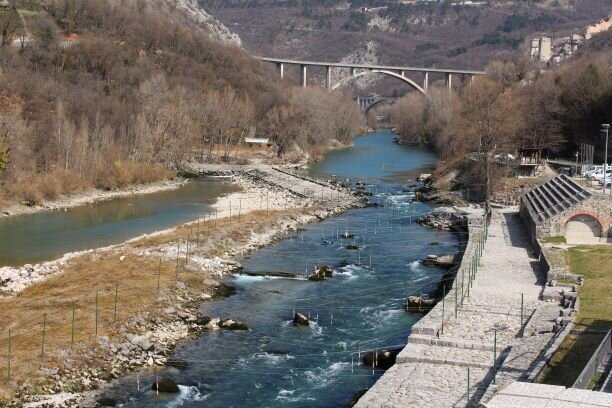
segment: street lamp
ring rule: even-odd
[[[608,140],[610,124],[602,124],[601,127],[602,132],[604,132],[606,136],[604,155],[603,179],[602,193],[605,194],[606,183],[607,169],[607,164]],[[611,187],[611,195],[612,193],[612,185]]]

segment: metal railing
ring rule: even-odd
[[[612,348],[612,329],[607,332],[605,337],[593,355],[590,359],[573,385],[572,388],[586,389],[598,368],[602,363]]]

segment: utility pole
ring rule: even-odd
[[[602,132],[604,132],[606,137],[605,142],[604,156],[603,179],[602,193],[605,194],[607,172],[607,168],[608,154],[607,156],[608,148],[608,140],[610,124],[602,124],[601,127]],[[612,183],[612,177],[610,177],[610,182]],[[612,194],[612,184],[611,185],[611,196]]]

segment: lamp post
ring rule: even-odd
[[[608,140],[610,124],[602,124],[601,127],[602,132],[604,132],[606,136],[604,155],[603,179],[602,193],[605,194],[606,183],[607,169],[607,162],[608,158],[607,154],[608,150]],[[612,192],[612,185],[611,187],[611,194]]]

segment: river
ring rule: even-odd
[[[28,263],[35,263],[55,259],[66,253],[102,247],[122,242],[140,235],[172,227],[201,217],[219,197],[239,189],[229,182],[217,179],[201,178],[185,184],[177,189],[149,194],[103,201],[89,205],[72,208],[65,211],[43,212],[0,219],[0,266],[18,266]]]
[[[196,340],[177,347],[176,357],[188,361],[188,368],[160,370],[159,376],[172,378],[181,385],[181,395],[156,395],[149,387],[156,377],[153,373],[141,374],[139,380],[144,386],[138,390],[136,375],[123,378],[106,393],[126,407],[346,407],[356,393],[371,386],[383,372],[359,364],[359,357],[369,350],[403,346],[413,324],[420,318],[419,314],[407,313],[404,308],[407,295],[425,293],[433,289],[443,273],[441,269],[423,266],[419,261],[431,253],[450,253],[458,251],[458,238],[451,233],[423,228],[414,220],[431,209],[430,205],[413,201],[415,194],[403,191],[407,180],[435,165],[436,157],[426,150],[393,144],[391,132],[382,131],[355,139],[354,147],[334,151],[308,170],[311,175],[363,181],[374,195],[370,199],[385,206],[351,210],[340,216],[310,225],[275,244],[244,257],[241,261],[246,272],[280,271],[302,273],[321,263],[332,265],[336,271],[333,277],[322,282],[245,276],[235,276],[227,282],[236,287],[237,293],[229,298],[202,305],[203,312],[214,317],[231,318],[246,323],[250,331],[209,331]],[[295,327],[291,320],[295,310],[307,315],[312,319],[310,327]],[[345,231],[354,237],[345,241],[339,237]],[[360,250],[347,250],[347,244],[356,244]]]

